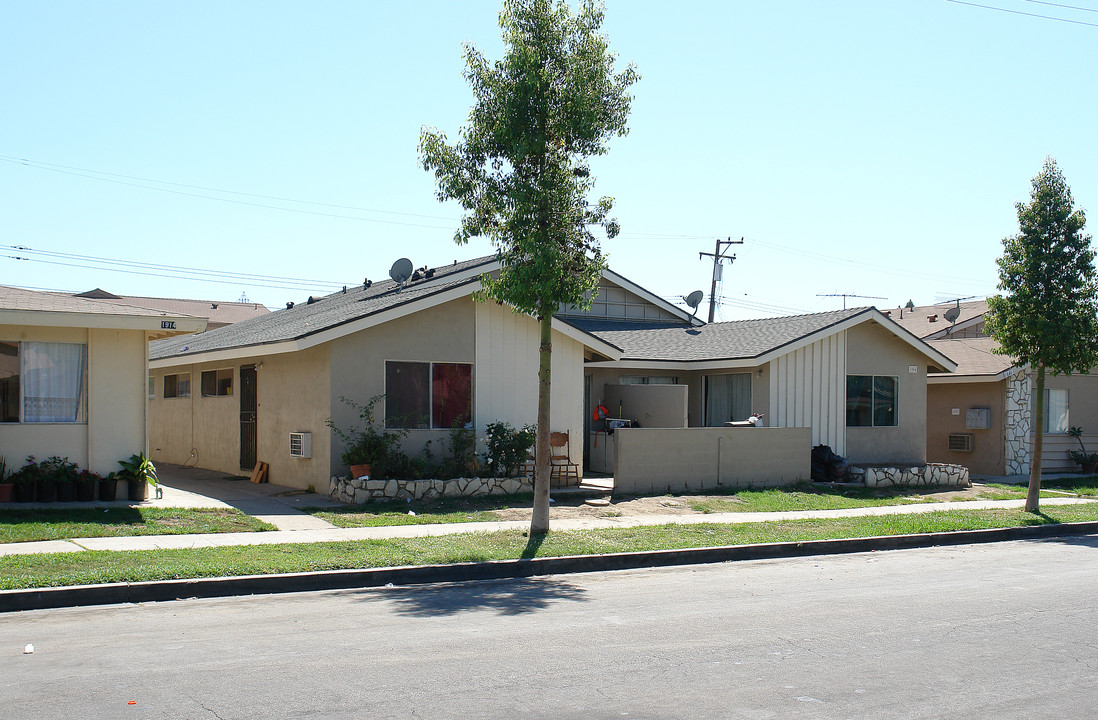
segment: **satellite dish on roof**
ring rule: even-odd
[[[960,310],[959,305],[946,310],[943,314],[944,319],[951,323],[955,323],[958,318],[960,314]]]
[[[694,310],[694,314],[696,315],[697,310],[704,297],[704,294],[700,289],[692,292],[687,296],[684,299],[687,305]]]
[[[402,288],[404,284],[411,276],[413,272],[413,263],[407,258],[402,258],[393,263],[389,275],[398,285],[398,291]]]

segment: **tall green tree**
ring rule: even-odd
[[[484,276],[479,299],[493,299],[536,318],[540,325],[536,459],[531,533],[545,533],[549,527],[551,352],[551,318],[562,304],[585,305],[585,294],[596,289],[606,262],[591,228],[602,227],[610,239],[619,233],[618,223],[608,216],[614,202],[607,196],[590,205],[587,197],[594,184],[587,162],[590,157],[604,154],[612,137],[625,135],[632,97],[628,89],[639,78],[632,64],[615,73],[615,58],[600,30],[605,10],[600,2],[583,0],[575,13],[564,0],[506,0],[498,19],[506,49],[504,58],[491,64],[472,44],[464,44],[465,76],[476,98],[460,140],[450,144],[444,134],[428,126],[421,130],[420,155],[424,169],[435,172],[439,201],[458,200],[466,212],[454,240],[462,245],[475,236],[487,236],[495,246],[501,267],[497,276]]]
[[[1035,370],[1036,378],[1033,413],[1033,443],[1026,511],[1038,513],[1046,407],[1044,398],[1046,372],[1056,374],[1088,371],[1098,363],[1098,294],[1091,237],[1084,234],[1085,216],[1083,209],[1075,209],[1070,189],[1054,159],[1049,157],[1032,183],[1030,202],[1016,204],[1019,233],[1003,239],[1004,253],[999,259],[999,289],[1008,293],[988,299],[987,331],[1001,344],[999,352],[1014,356],[1016,366]]]

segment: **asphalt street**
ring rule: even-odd
[[[466,583],[31,611],[0,616],[0,708],[11,718],[455,718],[1088,718],[1098,704],[1098,536],[1078,536],[1058,539]]]

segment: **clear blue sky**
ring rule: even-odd
[[[847,301],[884,307],[995,293],[1001,238],[1016,231],[1015,201],[1024,200],[1046,154],[1056,157],[1080,206],[1093,209],[1089,230],[1098,225],[1098,13],[1023,0],[978,0],[1013,13],[938,0],[656,2],[647,0],[609,0],[604,30],[620,62],[634,62],[640,73],[628,134],[594,165],[599,194],[613,195],[624,234],[604,245],[612,268],[664,298],[709,288],[710,265],[697,256],[719,237],[747,238],[724,275],[718,317],[726,320],[840,308],[844,299],[819,294],[850,293],[886,299]],[[99,286],[119,294],[235,300],[242,295],[274,308],[368,278],[384,278],[397,257],[433,266],[492,252],[486,239],[461,248],[451,241],[459,208],[436,201],[433,179],[417,162],[418,133],[425,123],[456,137],[473,99],[462,77],[461,42],[472,41],[492,59],[501,56],[496,1],[350,2],[12,2],[0,5],[0,284],[80,291]],[[299,279],[305,282],[234,278],[212,283],[42,262],[97,265],[72,254],[126,261],[135,272],[176,274],[148,264]],[[1095,0],[1071,0],[1070,5],[1098,9]],[[1062,22],[1017,13],[1061,17]]]

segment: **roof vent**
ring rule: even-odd
[[[291,309],[294,307],[295,303],[291,301],[290,301],[286,303],[286,310]]]
[[[310,297],[307,300],[307,305],[310,304],[314,304],[314,303],[319,301],[319,299],[312,296],[308,296]]]
[[[932,323],[937,321],[939,315],[935,314],[933,315],[928,315],[927,318],[928,322]]]
[[[883,314],[888,317],[891,317],[891,312],[890,310],[886,310],[882,312],[884,313]]]

